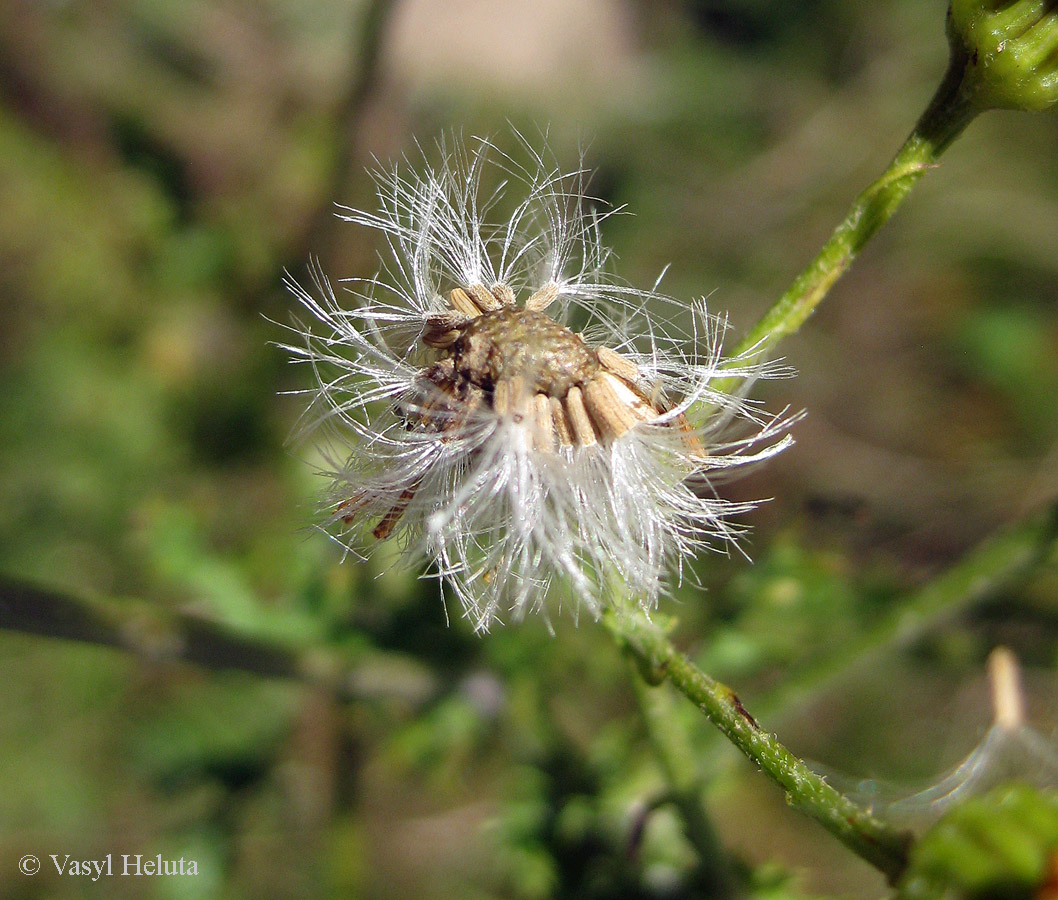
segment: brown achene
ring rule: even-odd
[[[558,295],[558,286],[550,282],[517,307],[513,290],[499,282],[488,289],[481,285],[453,289],[448,296],[450,310],[429,317],[420,338],[425,345],[440,351],[442,357],[420,372],[419,394],[404,415],[409,427],[423,427],[440,433],[455,432],[483,405],[516,423],[529,422],[534,450],[553,453],[558,448],[588,447],[617,439],[638,424],[654,421],[666,410],[640,389],[637,364],[608,348],[591,349],[580,335],[550,318],[543,311]],[[373,531],[377,540],[389,537],[417,490],[418,484],[410,485]],[[702,447],[682,416],[676,421],[691,449],[700,454]],[[342,505],[349,521],[360,504],[354,498]]]
[[[447,296],[451,310],[429,316],[421,336],[422,343],[441,352],[441,357],[420,372],[418,396],[401,411],[409,427],[423,427],[442,434],[456,433],[482,405],[518,424],[529,422],[534,450],[553,453],[558,448],[588,447],[618,439],[638,424],[653,422],[668,409],[639,386],[639,369],[633,361],[606,347],[591,349],[580,335],[550,318],[543,311],[558,295],[558,286],[551,282],[530,296],[522,307],[517,306],[513,290],[499,282],[488,289],[481,285],[453,289]],[[372,533],[378,540],[388,538],[418,489],[418,484],[409,485]],[[705,450],[682,414],[672,421],[693,454],[705,458]],[[351,521],[363,500],[356,496],[340,506],[344,521]]]
[[[501,416],[532,422],[534,447],[543,451],[554,451],[557,446],[589,446],[618,438],[638,423],[654,421],[663,411],[637,386],[638,372],[636,365],[613,350],[590,348],[581,336],[550,318],[542,311],[558,296],[558,286],[550,283],[529,297],[524,306],[517,307],[513,291],[504,284],[453,289],[448,296],[451,311],[430,317],[421,337],[425,345],[439,349],[443,357],[423,371],[424,402],[420,406],[420,423],[443,432],[484,403]]]

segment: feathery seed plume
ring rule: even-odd
[[[354,553],[373,541],[399,539],[411,555],[428,558],[451,586],[476,630],[486,630],[504,615],[543,609],[549,593],[597,617],[614,588],[632,595],[646,610],[655,607],[667,572],[700,548],[726,548],[744,529],[729,519],[753,506],[717,497],[714,483],[731,469],[771,456],[791,442],[780,435],[791,420],[761,414],[750,401],[709,388],[720,375],[745,380],[781,373],[775,365],[721,359],[722,322],[706,313],[704,302],[685,304],[651,290],[634,289],[606,274],[609,252],[600,242],[599,224],[608,214],[591,211],[583,170],[565,174],[522,141],[530,159],[523,164],[482,139],[472,148],[441,141],[436,165],[426,158],[377,173],[379,212],[344,209],[342,218],[381,233],[389,246],[378,275],[348,282],[356,301],[343,306],[318,265],[313,266],[314,293],[287,279],[310,319],[293,327],[303,341],[286,347],[296,360],[309,363],[317,378],[303,426],[323,439],[331,483],[326,499],[329,530]]]

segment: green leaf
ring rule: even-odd
[[[1052,792],[1040,792],[1024,785],[1015,784],[1004,786],[956,807],[923,836],[914,849],[910,865],[899,885],[898,900],[931,900],[935,898],[1030,900],[1039,896],[1049,877],[1053,877],[1058,851],[1058,795]]]

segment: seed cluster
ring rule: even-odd
[[[404,413],[409,427],[422,427],[441,434],[458,432],[483,406],[492,410],[498,417],[529,428],[535,450],[553,453],[559,448],[589,447],[617,439],[637,424],[655,421],[665,410],[640,390],[638,366],[609,347],[590,348],[582,337],[543,313],[558,295],[558,287],[551,282],[530,296],[521,308],[512,290],[500,282],[490,288],[480,285],[454,289],[447,295],[451,310],[428,317],[421,336],[423,343],[442,352],[441,358],[420,373],[413,414]],[[373,531],[376,540],[389,537],[418,490],[418,483],[407,486]],[[677,419],[691,454],[705,456],[698,440],[681,415]],[[360,505],[356,497],[342,506],[347,522]]]
[[[543,312],[557,296],[557,287],[551,283],[531,295],[523,307],[517,306],[514,294],[507,285],[497,284],[487,289],[482,285],[453,289],[448,298],[452,310],[429,318],[422,335],[424,344],[441,350],[444,356],[421,374],[426,395],[420,423],[443,432],[484,404],[501,417],[531,424],[535,449],[553,452],[559,447],[586,447],[618,438],[638,423],[653,422],[663,411],[638,387],[639,373],[635,364],[609,348],[592,349],[577,333],[551,319]]]
[[[355,554],[368,535],[398,540],[409,558],[426,557],[478,630],[559,603],[597,617],[610,602],[616,584],[645,610],[654,609],[674,566],[704,548],[737,540],[746,527],[733,518],[754,506],[718,496],[711,477],[772,456],[791,442],[781,435],[790,420],[763,415],[752,402],[716,389],[716,379],[750,381],[774,372],[756,359],[722,358],[720,321],[699,302],[688,303],[623,283],[607,274],[610,251],[601,243],[600,225],[610,213],[584,193],[586,172],[564,173],[518,136],[523,154],[502,152],[488,141],[440,143],[438,162],[426,158],[378,172],[378,210],[344,210],[343,218],[382,237],[388,248],[375,278],[349,279],[360,301],[351,307],[339,302],[327,277],[314,267],[315,292],[289,282],[309,320],[294,327],[299,339],[287,349],[316,376],[306,427],[324,426],[321,447],[331,481],[324,505],[335,537]],[[571,309],[584,319],[590,342],[567,324]]]

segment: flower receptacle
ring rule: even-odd
[[[993,108],[1036,111],[1046,109],[1058,102],[1058,0],[952,0],[948,10],[947,31],[952,57],[952,67],[961,73],[960,91],[963,99],[981,111]]]

